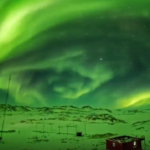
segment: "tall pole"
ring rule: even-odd
[[[36,124],[36,133],[37,131],[37,122]]]
[[[145,150],[146,150],[146,146],[145,139],[145,135],[144,138],[144,144]]]
[[[51,125],[51,134],[52,132],[52,123]]]
[[[52,123],[50,123],[51,127],[51,134],[52,132]]]
[[[85,132],[85,136],[86,134],[86,124],[84,124]]]
[[[77,132],[77,125],[75,126],[76,128],[76,134]]]
[[[0,139],[2,140],[3,131],[5,122],[5,119],[7,107],[6,107],[8,99],[9,94],[9,90],[11,78],[11,74],[9,77],[9,78],[7,92],[5,102],[5,106],[4,111],[2,124],[1,131],[1,138]]]
[[[60,125],[58,126],[59,130],[59,135],[60,133]]]
[[[67,135],[68,133],[68,124],[67,126]]]
[[[44,134],[45,123],[44,121],[43,126],[43,132]]]

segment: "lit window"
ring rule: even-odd
[[[136,145],[136,141],[134,141],[134,145]]]
[[[113,147],[115,147],[115,143],[113,143]]]

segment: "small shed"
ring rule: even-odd
[[[82,132],[76,132],[76,136],[80,136],[81,137],[82,136]]]
[[[146,139],[144,137],[142,138],[133,137],[129,136],[117,136],[119,137],[110,138],[106,139],[106,150],[143,150],[142,147],[141,141]]]

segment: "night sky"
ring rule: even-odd
[[[121,108],[129,106],[135,106],[150,107],[150,8],[150,0],[0,0],[0,103],[4,103],[8,84],[9,75],[12,75],[10,87],[10,93],[8,103],[18,105],[41,106],[68,105],[80,106],[88,105],[101,108]]]

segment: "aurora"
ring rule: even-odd
[[[111,108],[119,108],[139,106],[144,107],[150,106],[150,54],[150,30],[149,26],[150,22],[150,0],[139,1],[133,0],[98,0],[12,0],[1,0],[0,3],[0,103],[4,103],[7,89],[8,79],[10,75],[12,76],[10,88],[9,103],[19,105],[43,106],[62,105],[74,105],[78,106],[89,105],[94,107]]]

